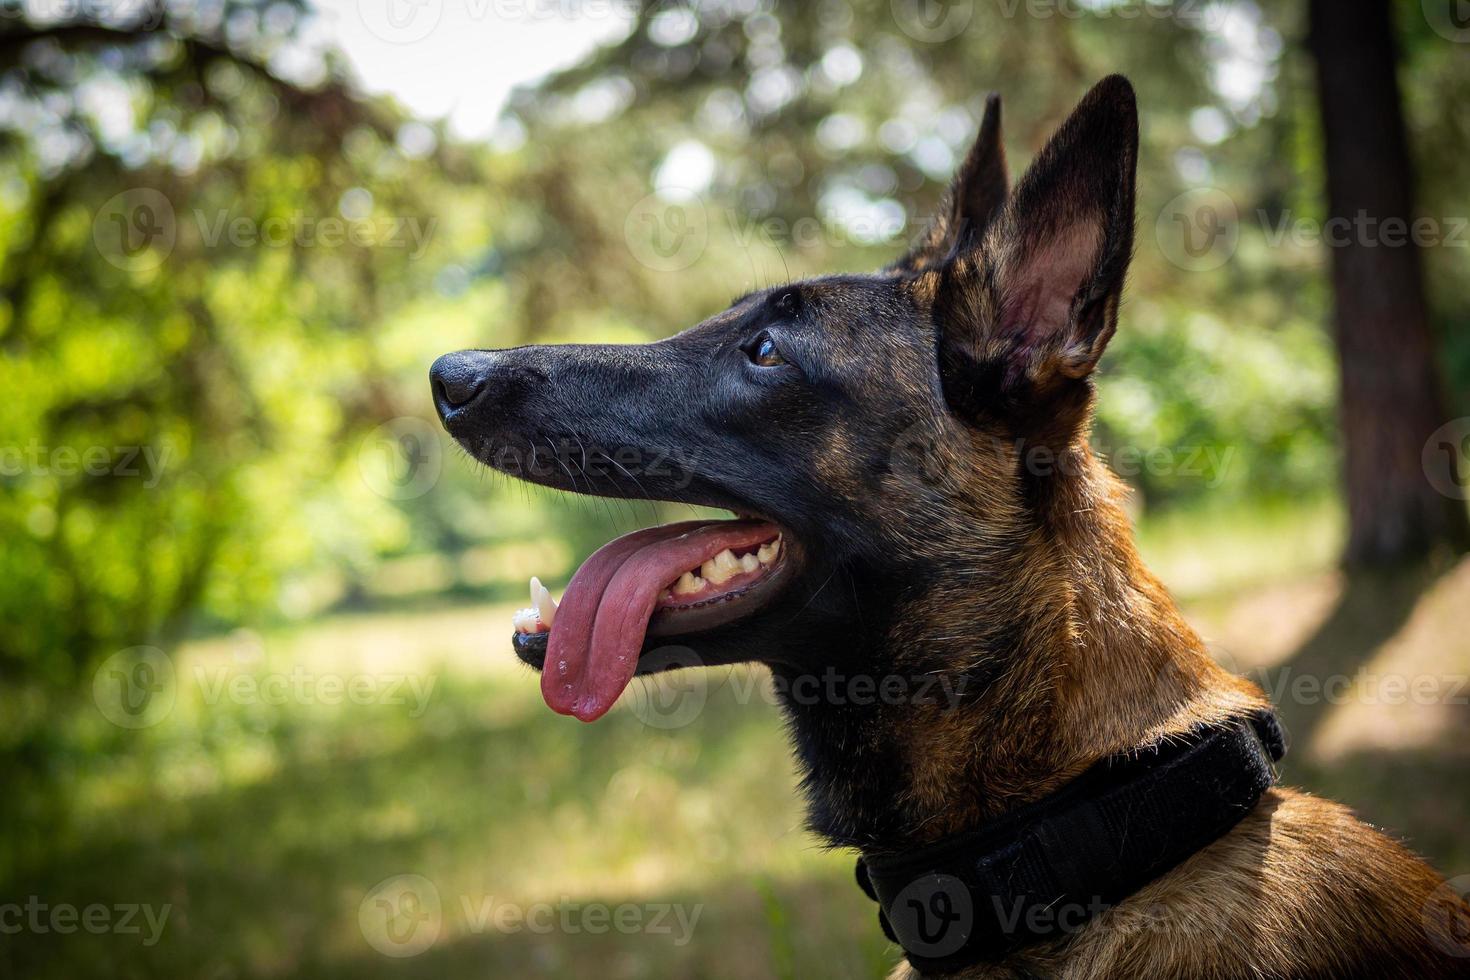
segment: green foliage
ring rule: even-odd
[[[70,5],[78,19],[30,19],[0,0],[0,630],[0,878],[19,896],[51,883],[73,900],[174,896],[191,919],[147,965],[148,975],[360,975],[369,967],[354,923],[360,894],[383,876],[418,867],[460,892],[555,900],[569,876],[612,901],[670,889],[710,903],[730,941],[674,951],[653,966],[673,976],[874,973],[891,958],[841,860],[801,841],[772,714],[716,697],[697,730],[660,735],[618,715],[591,732],[532,717],[525,676],[485,678],[463,663],[502,657],[503,607],[469,621],[441,603],[445,597],[520,601],[529,573],[559,581],[610,533],[674,515],[653,506],[574,500],[515,485],[470,463],[434,425],[424,372],[443,351],[536,342],[653,340],[716,312],[735,294],[795,277],[879,268],[920,232],[973,134],[985,91],[1003,92],[1012,169],[1018,173],[1088,84],[1115,70],[1135,80],[1143,110],[1137,258],[1119,332],[1104,363],[1096,443],[1139,490],[1145,548],[1171,584],[1200,595],[1322,565],[1337,546],[1335,379],[1322,246],[1277,239],[1276,222],[1321,216],[1322,162],[1299,4],[1124,2],[973,4],[967,29],[935,40],[915,15],[945,6],[874,0],[646,5],[624,38],[512,101],[509,118],[523,138],[472,146],[354,91],[333,54],[309,47],[311,8],[298,0],[170,3],[161,22],[106,20],[107,5]],[[241,673],[321,663],[362,633],[418,670],[443,649],[412,642],[446,619],[473,641],[422,719],[375,709],[204,703],[191,683],[165,723],[138,733],[105,723],[91,697],[99,662],[143,644],[162,648],[181,672],[231,657],[243,623],[288,648]],[[1403,97],[1427,215],[1470,214],[1467,59],[1402,2]],[[460,939],[406,965],[422,975],[603,971],[607,946],[485,936]],[[1470,313],[1463,246],[1427,249],[1426,276],[1454,404],[1470,409]],[[1171,208],[1181,193],[1214,187],[1236,213],[1239,241],[1214,265],[1180,254]],[[654,187],[677,150],[710,165],[694,203]],[[117,945],[69,943],[60,975],[108,973]],[[651,833],[699,864],[685,879],[637,864]],[[691,229],[702,237],[689,262],[664,263],[648,236]],[[0,972],[38,976],[46,952],[0,947]],[[615,960],[630,976],[653,972],[631,943]],[[394,446],[424,456],[405,471]]]
[[[19,112],[0,153],[0,241],[4,246],[0,382],[11,396],[0,410],[0,442],[7,450],[0,531],[7,543],[0,566],[8,587],[0,591],[0,672],[74,686],[95,657],[124,645],[173,642],[198,617],[227,621],[274,606],[282,573],[329,565],[343,568],[401,542],[403,517],[389,500],[375,497],[345,467],[366,430],[407,411],[375,344],[380,325],[391,311],[432,288],[440,220],[448,237],[464,234],[436,212],[451,207],[464,164],[447,151],[431,161],[413,160],[395,142],[399,121],[389,110],[357,102],[330,76],[314,84],[287,83],[261,66],[299,25],[284,4],[252,22],[265,6],[236,3],[224,15],[234,25],[228,45],[209,27],[169,21],[170,29],[128,31],[92,24],[35,25],[7,19],[0,46],[27,53],[27,68],[6,77]],[[424,232],[397,245],[386,237],[397,222]],[[427,187],[409,165],[435,175]],[[73,139],[58,156],[57,134]]]

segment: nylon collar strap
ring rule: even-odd
[[[921,972],[941,974],[1002,957],[1033,942],[1074,933],[1089,920],[1225,834],[1251,810],[1276,777],[1275,764],[1285,753],[1285,739],[1273,712],[1267,711],[1198,729],[1145,750],[1104,759],[1052,795],[1017,810],[989,826],[899,854],[858,859],[858,883],[880,906],[880,922],[888,938],[902,946],[910,963]]]

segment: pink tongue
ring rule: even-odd
[[[608,711],[634,676],[648,625],[660,592],[678,577],[726,549],[747,549],[775,537],[779,529],[767,524],[744,521],[686,522],[649,528],[615,539],[592,555],[574,575],[561,602],[548,641],[548,650],[542,674],[542,696],[551,709],[589,723]]]

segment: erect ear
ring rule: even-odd
[[[966,242],[978,242],[987,227],[1004,205],[1009,187],[1001,130],[1001,98],[992,92],[987,98],[979,134],[954,178],[938,212],[919,241],[909,253],[889,266],[888,271],[911,273],[941,263]]]
[[[948,395],[1017,397],[1027,387],[1039,390],[1091,373],[1115,329],[1118,305],[1132,248],[1138,127],[1135,94],[1127,79],[1114,74],[1095,85],[1044,148],[978,244],[957,254],[940,272],[934,305],[941,332],[942,371]]]

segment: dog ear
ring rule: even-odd
[[[919,241],[909,253],[887,267],[890,272],[913,273],[945,261],[955,249],[980,240],[986,228],[1004,205],[1009,187],[1001,129],[1001,98],[993,93],[987,97],[980,132],[953,180],[936,215]]]
[[[989,225],[980,243],[956,255],[941,269],[935,300],[947,394],[1016,397],[1027,387],[1040,390],[1090,374],[1115,329],[1118,305],[1132,249],[1138,128],[1135,94],[1127,79],[1117,75],[1104,79],[1089,92],[1027,170],[1000,214]]]

